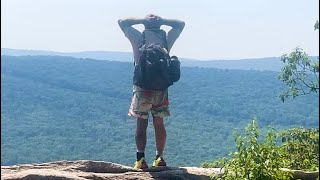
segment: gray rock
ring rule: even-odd
[[[143,179],[147,180],[151,179],[162,180],[209,180],[211,175],[215,174],[217,175],[222,174],[219,168],[210,168],[188,167],[152,167],[145,170],[141,170],[119,164],[109,162],[99,161],[80,160],[78,161],[58,161],[45,163],[23,164],[8,166],[1,166],[1,179],[4,180],[71,180],[86,180],[91,179],[98,180],[109,180],[113,179],[126,180],[136,180]]]

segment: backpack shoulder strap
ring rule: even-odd
[[[162,29],[161,28],[162,37],[163,35],[164,45],[167,50],[168,51],[169,51],[168,47],[167,38],[166,31],[165,31]]]
[[[142,33],[142,45],[146,44],[145,39],[145,29]]]
[[[143,48],[143,46],[146,44],[145,39],[145,31],[143,31],[142,34],[142,41],[140,45],[139,46],[139,50],[142,51],[143,51],[144,46]]]
[[[139,59],[141,59],[142,53],[145,49],[145,43],[146,45],[145,40],[145,29],[142,33],[142,41],[138,48],[141,54],[140,55]],[[135,61],[134,61],[134,65],[135,67],[137,62]]]

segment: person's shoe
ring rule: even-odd
[[[153,161],[153,167],[155,167],[166,166],[166,162],[164,161],[163,157],[159,156],[161,157],[159,157]]]
[[[139,169],[144,169],[148,168],[148,166],[145,160],[145,158],[141,158],[140,160],[135,162],[134,164],[134,168]]]

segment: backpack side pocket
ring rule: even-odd
[[[170,78],[172,82],[177,82],[180,78],[180,62],[176,56],[171,56],[170,65]]]

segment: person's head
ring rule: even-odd
[[[154,14],[150,14],[145,17],[145,21],[144,25],[146,29],[160,29],[161,23],[161,17],[157,15]]]

